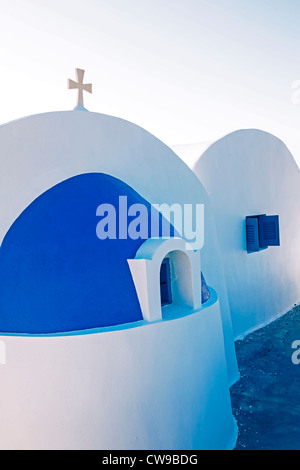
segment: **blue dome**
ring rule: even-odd
[[[135,322],[143,319],[127,260],[134,257],[144,239],[100,240],[96,235],[96,226],[100,219],[96,215],[96,208],[103,203],[108,203],[117,208],[119,204],[119,196],[127,196],[128,207],[133,204],[140,203],[150,209],[150,204],[141,197],[137,192],[120,180],[104,174],[92,173],[77,176],[60,183],[37,198],[18,218],[7,233],[0,250],[0,332],[41,334],[81,330]],[[148,210],[150,227],[151,210]]]
[[[119,196],[126,196],[128,208],[134,204],[142,204],[148,208],[148,227],[150,233],[151,223],[151,205],[127,184],[111,176],[98,173],[91,173],[73,177],[51,188],[29,205],[11,227],[4,238],[0,251],[0,332],[5,333],[34,334],[45,334],[70,332],[117,325],[139,321],[143,319],[136,291],[127,260],[134,258],[138,249],[148,236],[135,240],[131,238],[121,239],[99,239],[96,234],[96,228],[100,218],[96,216],[97,207],[101,204],[110,204],[115,208],[119,208]],[[202,275],[202,302],[209,300],[210,294]],[[160,232],[167,222],[160,217]],[[119,220],[116,216],[116,232],[119,233]],[[128,217],[128,226],[135,217]],[[171,226],[171,236],[174,236],[174,230]]]

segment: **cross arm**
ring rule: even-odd
[[[77,89],[78,87],[78,83],[77,83],[74,81],[70,79],[68,81],[68,88],[71,89]]]
[[[84,84],[83,87],[84,90],[90,93],[92,93],[92,84]]]

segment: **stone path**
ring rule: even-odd
[[[239,435],[236,450],[300,450],[300,365],[294,365],[291,358],[294,351],[292,347],[293,342],[300,339],[300,305],[276,321],[264,328],[250,335],[243,340],[236,343],[237,356],[241,375],[241,380],[232,387],[231,392],[233,411],[239,427]]]

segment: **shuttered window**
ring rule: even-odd
[[[259,241],[261,247],[276,246],[280,246],[279,225],[279,216],[268,216],[264,215],[259,217]]]
[[[258,217],[247,217],[246,220],[246,229],[247,251],[250,252],[256,252],[260,250],[259,241],[258,221]]]
[[[262,215],[258,215],[256,216],[252,216],[246,217],[246,230],[247,252],[256,252],[269,247],[270,246],[280,246],[279,221],[279,215],[272,216]]]

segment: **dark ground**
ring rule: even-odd
[[[236,450],[300,450],[300,365],[294,365],[291,358],[294,351],[291,344],[295,341],[300,341],[300,305],[276,321],[264,328],[248,336],[242,341],[236,342],[236,348],[241,380],[232,387],[231,392],[233,411],[239,427],[239,435]]]

